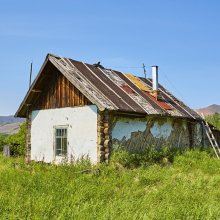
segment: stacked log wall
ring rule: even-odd
[[[104,132],[103,134],[104,128],[104,123],[103,121],[104,117],[103,112],[102,112],[98,110],[97,117],[97,162],[100,163],[105,161],[105,157],[104,140]]]
[[[104,120],[103,118],[104,126],[104,132],[103,130],[104,136],[104,140],[105,154],[105,158],[104,158],[106,163],[108,164],[109,162],[111,151],[112,138],[111,131],[111,126],[112,116],[111,112],[106,110],[104,113]]]
[[[111,131],[111,120],[112,118],[110,113],[107,110],[103,112],[99,111],[98,114],[97,119],[98,124],[97,129],[97,148],[98,162],[102,162],[109,163],[109,161],[111,150],[111,138],[112,140]]]

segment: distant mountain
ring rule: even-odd
[[[19,128],[19,125],[23,124],[22,123],[22,121],[18,122],[9,124],[0,125],[0,135],[2,135],[6,136],[10,134],[14,134],[18,132]]]
[[[198,109],[194,109],[194,111],[196,111],[200,116],[202,112],[204,116],[211,115],[212,115],[216,112],[220,113],[220,105],[212,104],[214,105],[209,106],[205,108]]]
[[[0,125],[5,124],[7,124],[19,122],[25,120],[24,118],[14,118],[14,116],[10,115],[12,116],[0,116]]]

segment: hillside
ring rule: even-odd
[[[0,125],[5,124],[15,123],[25,120],[24,118],[14,118],[14,116],[12,115],[8,116],[0,116]]]
[[[198,109],[194,109],[194,111],[196,111],[200,116],[202,112],[204,115],[204,116],[211,115],[212,115],[216,112],[220,113],[220,105],[212,104],[214,105],[209,106],[205,108]]]
[[[10,134],[14,134],[18,132],[19,126],[20,125],[24,122],[22,121],[18,122],[9,124],[0,125],[0,135],[3,134],[1,135],[6,135],[6,136]]]

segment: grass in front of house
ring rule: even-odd
[[[163,153],[154,153],[154,156],[144,156],[144,154],[137,156],[121,152],[115,153],[109,166],[103,164],[99,165],[100,171],[99,176],[95,171],[88,174],[78,174],[74,172],[90,168],[92,168],[88,160],[82,160],[76,165],[67,166],[63,165],[58,166],[34,163],[26,164],[22,158],[4,158],[1,154],[0,159],[0,219],[218,219],[220,215],[220,162],[215,158],[210,150],[198,150],[186,150],[172,154],[172,163],[167,162],[168,154],[166,158]]]

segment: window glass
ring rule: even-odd
[[[61,153],[61,148],[62,150],[61,143],[61,138],[56,138],[56,155],[60,155]]]
[[[62,135],[63,137],[67,137],[67,129],[62,129]]]
[[[63,143],[62,142],[63,149],[63,153],[66,154],[67,152],[67,138],[64,138],[62,139]]]
[[[56,136],[61,136],[61,129],[56,129]]]
[[[55,136],[56,151],[56,155],[66,155],[67,153],[67,128],[56,128],[56,133],[55,131],[56,137]]]

